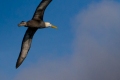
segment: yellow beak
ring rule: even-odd
[[[53,25],[50,27],[53,28],[57,29],[57,27]]]

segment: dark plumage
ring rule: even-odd
[[[48,26],[52,28],[57,28],[48,22],[44,22],[43,19],[44,12],[46,8],[52,0],[42,0],[41,2],[36,9],[36,10],[33,16],[32,20],[31,20],[27,22],[23,21],[19,24],[17,25],[19,26],[23,26],[28,27],[28,28],[25,34],[22,42],[21,49],[18,59],[17,58],[16,68],[18,68],[24,60],[25,59],[30,48],[33,36],[38,29],[44,28],[48,27]]]

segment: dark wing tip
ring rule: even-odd
[[[17,62],[16,67],[16,69],[20,66]]]
[[[22,64],[23,60],[20,60],[19,57],[16,63],[16,69]]]
[[[20,66],[26,57],[21,57],[21,54],[20,54],[16,63],[16,69]]]

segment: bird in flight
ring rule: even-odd
[[[53,25],[49,22],[44,22],[43,20],[44,12],[46,8],[52,0],[42,0],[41,2],[36,9],[36,10],[31,20],[27,21],[28,22],[22,21],[19,25],[18,23],[19,28],[21,26],[28,27],[28,29],[27,29],[23,39],[22,42],[20,53],[16,63],[16,68],[18,68],[22,63],[26,57],[30,48],[33,36],[34,36],[35,32],[39,29],[51,27],[49,28],[55,28],[56,30],[57,27]]]

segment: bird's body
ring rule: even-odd
[[[44,22],[43,21],[35,20],[30,20],[29,22],[28,20],[26,27],[37,28],[45,28],[46,27]]]
[[[28,22],[23,21],[19,24],[17,25],[19,26],[23,26],[28,27],[28,28],[24,36],[21,47],[20,53],[16,64],[16,68],[18,68],[22,63],[26,57],[31,45],[32,39],[35,33],[38,29],[50,27],[52,28],[56,28],[58,27],[54,26],[48,22],[44,22],[43,19],[44,12],[46,8],[52,0],[42,0],[41,2],[36,9],[36,10],[32,19],[33,20],[26,21]]]

